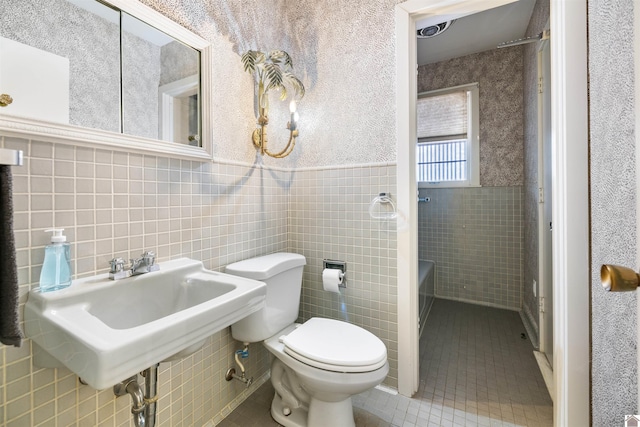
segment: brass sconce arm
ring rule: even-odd
[[[272,51],[267,54],[257,51],[250,50],[241,57],[245,70],[253,75],[256,81],[254,95],[257,108],[257,127],[252,134],[253,145],[260,150],[261,155],[266,155],[276,158],[283,158],[289,155],[293,150],[299,133],[298,128],[298,116],[295,101],[290,104],[291,119],[287,124],[287,128],[290,132],[289,139],[286,146],[281,151],[273,153],[267,149],[268,108],[269,104],[268,95],[269,90],[279,90],[281,100],[286,99],[287,95],[286,83],[293,87],[295,93],[302,98],[305,92],[304,86],[300,80],[291,73],[292,63],[290,56],[286,52],[279,50]]]
[[[267,145],[268,140],[267,133],[268,118],[266,108],[260,107],[259,110],[260,114],[258,120],[258,127],[252,132],[252,141],[255,147],[260,150],[261,155],[265,154],[274,158],[283,158],[287,156],[293,151],[299,131],[297,129],[297,114],[295,111],[295,101],[292,101],[291,109],[291,120],[287,124],[287,128],[290,132],[289,139],[286,146],[281,151],[274,153],[268,150]],[[266,94],[260,91],[258,95],[258,101]]]

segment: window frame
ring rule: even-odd
[[[440,95],[444,95],[455,92],[464,91],[469,92],[468,101],[467,139],[466,140],[468,157],[467,164],[467,180],[451,181],[429,182],[417,180],[417,170],[415,179],[419,188],[448,188],[471,187],[480,187],[480,159],[479,150],[480,146],[479,131],[479,86],[477,82],[467,84],[435,90],[421,92],[417,94],[417,99]],[[415,144],[416,150],[419,143],[417,138]],[[416,128],[418,119],[416,110]],[[416,157],[416,169],[418,167]]]

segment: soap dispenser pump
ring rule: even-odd
[[[49,229],[44,232],[52,232],[51,243],[45,247],[45,256],[40,277],[40,292],[47,292],[62,289],[71,285],[72,278],[70,252],[70,244],[66,241],[66,237],[62,233],[65,229]]]

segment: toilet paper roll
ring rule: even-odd
[[[335,269],[324,269],[322,274],[323,282],[323,287],[325,291],[340,293],[339,287],[342,283],[344,275],[341,270]]]

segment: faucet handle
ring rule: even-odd
[[[120,257],[116,257],[110,261],[110,265],[109,278],[112,280],[116,280],[128,277],[128,271],[125,270],[125,263],[124,259]]]
[[[142,254],[142,258],[144,258],[145,262],[148,266],[154,265],[156,256],[155,252],[151,251],[147,251]]]
[[[147,266],[147,271],[150,272],[158,271],[161,267],[157,264],[155,264],[156,255],[155,252],[151,251],[146,251],[142,256]]]
[[[125,263],[124,259],[120,257],[115,257],[117,258],[113,258],[110,262],[110,273],[116,273],[124,270]]]

